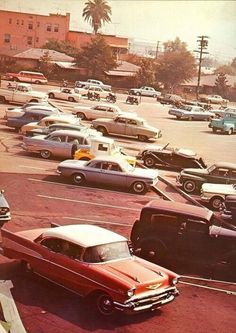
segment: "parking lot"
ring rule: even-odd
[[[12,221],[8,223],[7,228],[14,231],[46,226],[53,222],[61,224],[71,224],[82,223],[95,224],[117,232],[129,238],[132,225],[139,216],[141,208],[151,200],[159,198],[156,192],[150,191],[145,195],[138,195],[119,189],[89,186],[76,186],[71,183],[61,179],[56,172],[57,165],[61,161],[57,159],[45,160],[36,155],[27,153],[21,149],[22,137],[13,130],[6,127],[3,118],[7,105],[0,104],[0,166],[1,188],[5,190],[5,195],[11,207]],[[19,265],[12,261],[0,256],[1,273],[0,280],[11,279],[14,287],[12,293],[27,333],[36,333],[40,332],[55,333],[69,332],[74,333],[91,331],[104,332],[112,330],[116,332],[138,332],[144,329],[151,333],[156,331],[156,327],[173,333],[180,329],[186,332],[235,332],[236,328],[234,317],[235,294],[202,288],[181,283],[179,287],[181,295],[175,302],[155,312],[133,317],[126,317],[121,314],[115,319],[105,321],[98,317],[91,322],[91,314],[89,310],[84,311],[83,301],[70,293],[38,277],[28,277],[21,272]],[[196,152],[210,165],[218,161],[225,161],[235,163],[236,140],[234,135],[213,134],[206,121],[179,121],[168,115],[168,106],[163,106],[153,98],[142,97],[139,106],[125,104],[126,94],[117,94],[118,99],[117,104],[125,111],[130,110],[145,118],[151,125],[162,130],[162,137],[156,143],[168,143],[172,146],[191,149]],[[140,142],[135,139],[112,136],[129,154],[137,155],[140,149],[144,148],[147,143]],[[66,112],[70,113],[75,103],[53,100],[52,103]],[[160,174],[174,184],[177,173],[167,170],[160,170]],[[172,188],[160,184],[160,189],[177,201],[179,197]],[[97,103],[84,99],[81,103],[88,105]],[[194,267],[189,267],[186,273],[190,275],[194,271]],[[228,289],[235,293],[235,283]],[[38,86],[42,91],[49,87]],[[90,126],[89,122],[85,120],[84,124]]]

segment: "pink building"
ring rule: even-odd
[[[29,48],[39,48],[43,45],[50,39],[55,39],[59,41],[65,41],[67,38],[67,34],[69,30],[70,14],[68,13],[65,15],[56,14],[42,15],[27,13],[0,10],[0,48],[18,49]]]

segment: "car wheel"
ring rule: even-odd
[[[54,99],[55,97],[56,96],[52,93],[49,93],[48,97],[49,95],[49,98]]]
[[[37,103],[38,103],[38,100],[34,99],[33,99],[28,102]]]
[[[40,153],[41,157],[45,159],[49,159],[51,156],[51,152],[47,150],[41,150]]]
[[[145,183],[141,181],[136,181],[132,184],[131,188],[132,186],[132,191],[137,194],[143,194],[147,192],[147,187]]]
[[[213,133],[216,133],[217,132],[216,128],[213,127],[212,129]]]
[[[188,119],[189,121],[193,121],[194,119],[191,115]]]
[[[138,140],[142,142],[148,141],[148,137],[144,135],[138,135]]]
[[[80,112],[79,112],[75,115],[78,115],[76,116],[82,120],[86,120],[87,119],[84,113]]]
[[[157,95],[155,94],[154,93],[152,97],[157,98]]]
[[[164,243],[160,240],[155,240],[145,239],[136,247],[141,248],[140,254],[140,258],[141,257],[149,261],[155,262],[155,263],[159,264],[163,263],[166,259],[167,253],[167,248]]]
[[[108,133],[105,127],[101,126],[98,126],[97,130],[103,134],[104,136],[108,134]]]
[[[222,205],[223,201],[224,201],[223,198],[219,197],[220,196],[216,196],[212,198],[211,197],[210,203],[211,207],[216,210],[219,210]]]
[[[112,299],[108,294],[104,293],[99,293],[96,297],[96,301],[95,299],[97,311],[101,314],[105,316],[109,316],[113,314],[114,314],[115,309],[114,304]]]
[[[85,182],[85,178],[83,174],[79,173],[76,173],[72,175],[72,180],[75,184],[80,185],[84,184]]]
[[[36,79],[35,84],[41,84],[41,82],[37,80]]]
[[[231,128],[226,132],[228,135],[232,135],[233,133],[233,129]]]
[[[68,100],[70,102],[75,102],[75,99],[73,97],[69,97]]]
[[[176,116],[176,119],[179,120],[182,118],[180,116]]]
[[[183,184],[183,188],[185,192],[189,193],[193,193],[196,189],[196,183],[192,180],[185,180]]]
[[[155,165],[155,161],[153,157],[152,156],[148,156],[144,158],[144,165],[150,168],[153,168]]]

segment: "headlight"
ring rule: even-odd
[[[133,288],[127,291],[127,295],[128,297],[132,297],[133,296],[135,292],[135,288]]]
[[[174,285],[176,285],[178,283],[179,279],[180,278],[177,277],[173,278],[172,283]]]

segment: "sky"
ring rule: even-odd
[[[101,32],[105,34],[110,34],[132,38],[138,41],[150,42],[155,44],[158,40],[160,48],[162,43],[179,37],[181,41],[186,42],[189,50],[192,51],[198,49],[197,38],[202,35],[209,36],[209,41],[208,48],[209,56],[228,64],[232,59],[236,57],[236,1],[218,0],[219,1],[209,0],[193,0],[183,1],[177,0],[173,1],[165,0],[107,0],[112,10],[111,23],[103,25]],[[54,13],[64,14],[68,11],[71,16],[70,29],[88,32],[92,32],[92,27],[82,19],[82,13],[86,0],[43,0],[39,1],[29,0],[0,0],[0,10],[8,10],[43,14]]]

